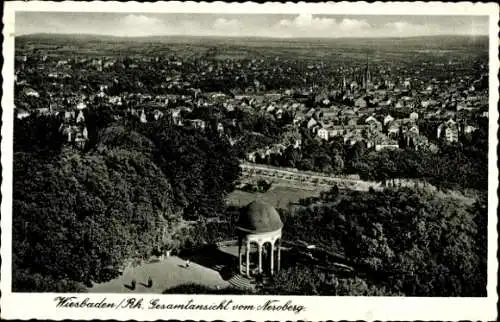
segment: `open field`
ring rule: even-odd
[[[136,267],[130,267],[126,269],[122,275],[108,282],[94,285],[88,292],[101,293],[154,293],[158,294],[170,288],[185,284],[193,283],[205,286],[214,289],[218,287],[224,288],[229,286],[228,282],[223,280],[218,272],[199,264],[192,262],[189,268],[185,268],[185,260],[174,255],[163,260],[150,263],[146,263]],[[153,286],[148,288],[144,285],[150,276],[153,281]],[[133,290],[129,287],[132,280],[137,280],[137,287]]]
[[[296,203],[300,200],[308,197],[319,196],[321,190],[307,190],[288,187],[276,186],[264,193],[252,193],[239,190],[235,190],[228,196],[227,201],[228,205],[243,206],[255,200],[261,200],[277,208],[285,208],[290,204]]]
[[[130,54],[149,55],[168,55],[173,53],[189,57],[200,55],[208,55],[219,60],[250,59],[258,59],[268,56],[291,57],[306,60],[311,60],[323,59],[341,63],[346,60],[365,61],[368,55],[372,60],[385,59],[389,55],[391,59],[404,60],[408,58],[408,53],[415,53],[417,57],[412,54],[412,59],[416,59],[420,56],[442,56],[445,49],[446,58],[462,57],[472,52],[480,51],[487,54],[488,46],[488,38],[484,36],[479,37],[457,36],[440,36],[397,38],[347,38],[325,39],[303,38],[291,39],[257,38],[235,38],[168,36],[146,37],[121,37],[86,35],[66,35],[34,34],[15,38],[20,46],[28,49],[35,50],[46,49],[52,54],[74,54],[75,48],[80,52],[90,56],[115,55],[120,56],[125,52]]]

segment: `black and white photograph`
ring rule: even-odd
[[[59,10],[54,2],[52,8],[13,11],[11,68],[4,67],[4,82],[12,82],[2,96],[3,124],[11,132],[2,132],[2,194],[2,229],[8,224],[8,269],[6,273],[4,233],[2,237],[2,293],[53,295],[48,303],[53,309],[90,306],[108,294],[133,300],[129,304],[147,310],[164,310],[171,295],[190,295],[186,308],[204,295],[225,296],[213,301],[226,310],[238,299],[267,299],[256,310],[275,310],[312,317],[298,299],[309,297],[311,302],[347,298],[471,298],[487,300],[496,295],[496,217],[498,178],[496,149],[497,111],[491,97],[498,99],[498,82],[492,87],[492,45],[497,42],[488,13],[404,12],[386,14],[382,11],[320,12],[175,12],[99,9],[94,3],[87,3],[92,10]],[[238,320],[251,318],[241,308]],[[7,146],[5,133],[12,133]]]

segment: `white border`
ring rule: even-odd
[[[248,2],[227,4],[223,2],[207,3],[184,2],[130,3],[99,2],[15,2],[4,3],[4,38],[3,51],[4,63],[2,74],[4,80],[2,101],[3,117],[1,151],[2,170],[1,239],[1,305],[3,318],[32,319],[83,319],[150,320],[163,319],[224,320],[324,320],[328,319],[369,320],[496,320],[497,287],[497,216],[498,200],[496,191],[498,186],[497,149],[498,111],[498,28],[499,6],[493,3],[450,3],[428,2],[398,3],[322,3],[312,4],[274,3],[256,4]],[[200,13],[268,13],[291,14],[304,13],[374,15],[489,15],[490,52],[489,75],[490,103],[489,120],[489,174],[488,273],[487,298],[414,298],[392,297],[313,297],[291,296],[276,297],[260,296],[174,295],[141,295],[146,302],[153,298],[159,298],[168,303],[184,303],[194,297],[199,304],[211,304],[230,297],[234,302],[259,305],[270,299],[278,298],[284,302],[288,300],[305,305],[307,309],[299,314],[287,312],[237,311],[168,311],[83,309],[55,309],[54,297],[62,294],[11,293],[11,251],[13,122],[14,24],[15,11],[143,12]],[[109,301],[119,301],[128,294],[86,294],[82,296],[97,300],[105,296]]]

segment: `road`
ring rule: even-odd
[[[336,185],[340,189],[347,189],[352,190],[367,191],[371,188],[378,190],[382,189],[383,187],[382,183],[357,179],[353,179],[353,176],[331,176],[326,174],[314,172],[304,171],[293,169],[276,167],[264,165],[260,165],[244,162],[239,165],[242,168],[243,182],[249,181],[256,178],[259,178],[273,182],[275,184],[281,184],[290,185],[296,187],[308,187],[323,188],[327,189]]]

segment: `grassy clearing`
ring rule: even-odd
[[[261,200],[277,208],[286,208],[290,204],[297,203],[301,199],[314,196],[319,196],[320,190],[313,191],[296,188],[276,186],[278,187],[273,187],[265,193],[252,193],[239,190],[235,190],[228,196],[227,201],[228,205],[239,206],[243,206],[255,200]]]

